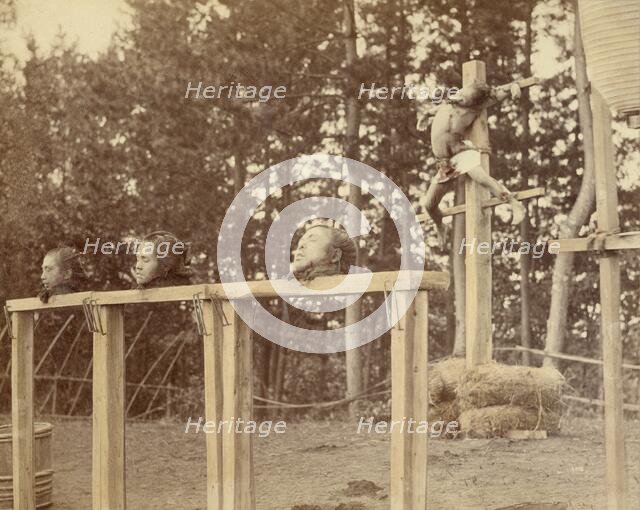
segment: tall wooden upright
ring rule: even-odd
[[[428,380],[427,371],[428,349],[428,296],[426,291],[420,291],[404,316],[391,331],[391,387],[392,391],[390,500],[392,510],[424,510],[427,506],[427,462],[428,432],[418,431],[416,423],[427,423],[427,410]],[[409,420],[413,422],[412,427]]]
[[[255,503],[252,452],[253,434],[243,431],[248,421],[252,420],[252,356],[251,331],[236,313],[229,301],[222,301],[222,309],[230,324],[223,327],[221,336],[222,348],[223,408],[222,416],[224,426],[222,436],[222,450],[223,510],[253,510]]]
[[[222,419],[222,346],[223,326],[220,316],[216,311],[211,300],[205,300],[202,305],[206,333],[203,336],[204,378],[205,392],[205,407],[206,421],[217,425]],[[217,430],[206,434],[207,468],[207,510],[218,510],[223,508],[222,452],[222,436]]]
[[[490,208],[483,208],[482,204],[489,199],[489,192],[471,178],[465,178],[466,227],[465,237],[466,289],[466,365],[470,367],[489,362],[492,358],[492,281],[491,250],[477,249],[480,244],[491,242],[491,221],[492,213]],[[477,118],[469,132],[469,139],[477,148],[489,148],[489,140],[486,109]],[[486,71],[484,62],[474,60],[463,64],[463,86],[486,83]],[[489,155],[484,151],[481,156],[483,168],[489,173]]]
[[[99,332],[93,333],[93,413],[92,492],[93,510],[124,510],[126,506],[125,491],[125,379],[123,305],[109,305],[98,307],[105,334]]]
[[[35,493],[35,461],[33,411],[33,339],[34,335],[33,312],[13,312],[12,315],[12,428],[13,496],[13,509],[18,510],[35,510],[36,506]]]
[[[620,325],[620,256],[618,251],[608,250],[600,253],[599,263],[600,281],[601,327],[605,407],[605,444],[607,468],[606,473],[608,510],[622,510],[625,506],[625,466],[623,402],[622,343]],[[609,108],[597,90],[593,89],[591,96],[593,115],[595,170],[596,184],[596,202],[598,222],[598,229],[603,232],[615,233],[619,228],[617,186],[611,125],[611,116]]]

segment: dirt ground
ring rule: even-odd
[[[543,440],[520,441],[502,439],[480,440],[431,440],[429,450],[429,509],[496,509],[525,502],[563,503],[552,508],[585,509],[605,509],[602,420],[574,418],[563,422],[562,435]],[[389,434],[357,433],[357,423],[306,422],[287,424],[286,433],[256,439],[254,452],[258,510],[352,510],[389,508]],[[131,509],[177,509],[192,510],[205,508],[205,434],[185,433],[185,422],[127,423],[126,436],[127,476],[127,506]],[[54,510],[87,509],[91,507],[91,421],[79,420],[51,420],[54,424],[53,456],[54,460]],[[627,508],[640,508],[640,421],[628,421],[626,427],[627,481],[631,498]],[[2,416],[0,422],[7,423],[10,417]]]

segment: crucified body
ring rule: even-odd
[[[428,116],[434,115],[431,131],[431,143],[433,152],[437,160],[436,165],[437,173],[432,179],[426,195],[426,209],[436,226],[439,240],[443,246],[446,241],[446,231],[439,206],[444,195],[451,190],[453,180],[461,174],[466,174],[489,191],[492,195],[510,203],[512,210],[512,224],[518,224],[523,220],[526,211],[524,207],[503,184],[489,175],[481,165],[481,152],[489,149],[476,147],[469,141],[464,139],[464,135],[484,108],[501,101],[510,96],[514,99],[520,98],[521,90],[517,82],[506,86],[493,88],[485,85],[473,85],[462,88],[448,102],[433,108],[419,120],[417,128],[421,131],[426,130]]]

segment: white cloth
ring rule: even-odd
[[[438,165],[438,173],[436,178],[439,183],[443,183],[456,178],[460,175],[465,174],[475,167],[481,166],[481,153],[473,147],[470,141],[467,140],[463,143],[471,148],[464,150],[447,160],[439,160]]]
[[[450,159],[451,163],[455,168],[458,174],[462,174],[466,173],[472,169],[476,167],[481,165],[481,154],[478,150],[472,149],[468,149],[470,150],[465,150],[457,154]]]

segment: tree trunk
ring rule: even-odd
[[[343,31],[345,43],[346,65],[346,131],[344,153],[347,158],[358,160],[359,154],[360,109],[357,96],[358,88],[357,78],[354,72],[354,68],[358,58],[356,47],[357,38],[355,24],[354,0],[343,0]],[[362,373],[362,352],[360,348],[350,348],[348,344],[345,356],[347,386],[346,397],[349,398],[362,393],[363,388]],[[359,300],[345,310],[345,325],[356,324],[361,318],[361,300]],[[357,208],[361,210],[361,188],[351,183],[349,187],[349,194],[348,201]],[[357,248],[355,265],[360,265],[361,256],[359,246]],[[354,416],[354,408],[350,405],[350,413]]]
[[[465,255],[464,250],[460,249],[464,238],[466,229],[465,224],[465,214],[461,214],[453,216],[453,230],[451,256],[451,261],[454,283],[455,328],[453,351],[453,356],[464,356],[466,344],[465,341],[466,335],[465,331],[466,303],[466,274]],[[463,179],[456,179],[455,202],[456,205],[464,203],[465,197],[465,188]]]
[[[594,157],[592,114],[589,99],[589,83],[586,72],[586,64],[580,29],[580,24],[577,1],[574,1],[575,9],[574,50],[580,131],[583,137],[584,165],[584,171],[581,186],[575,203],[566,221],[561,227],[559,238],[575,237],[581,227],[587,220],[593,209],[595,200]],[[562,352],[564,343],[567,322],[569,291],[569,279],[572,273],[574,253],[562,253],[557,255],[553,273],[550,311],[547,323],[546,350],[553,352]],[[557,361],[546,357],[544,361],[544,366],[556,366]]]
[[[521,343],[523,347],[530,348],[532,344],[531,339],[530,299],[529,284],[531,272],[532,258],[531,253],[521,254],[520,261],[520,283],[521,305]],[[530,136],[529,119],[531,106],[529,94],[529,89],[524,89],[521,113],[521,123],[523,128],[521,158],[522,171],[521,175],[522,189],[526,189],[528,185],[528,169]],[[532,13],[534,5],[532,2],[529,6],[526,19],[525,51],[525,63],[524,76],[531,76],[532,32]],[[527,206],[527,212],[524,219],[520,224],[520,234],[522,242],[529,243],[530,233],[530,218]],[[526,351],[522,353],[522,364],[528,367],[531,363],[530,353]]]
[[[466,214],[454,215],[452,222],[452,247],[450,255],[450,262],[454,283],[455,331],[453,350],[452,355],[457,356],[465,356],[466,350],[466,270],[465,251],[460,249],[466,234]],[[459,70],[469,57],[470,52],[469,37],[469,20],[467,16],[467,0],[459,0],[457,6],[460,15],[461,33],[465,35],[460,39],[461,48],[457,63]],[[456,179],[454,204],[459,205],[465,203],[465,189],[464,178]]]

